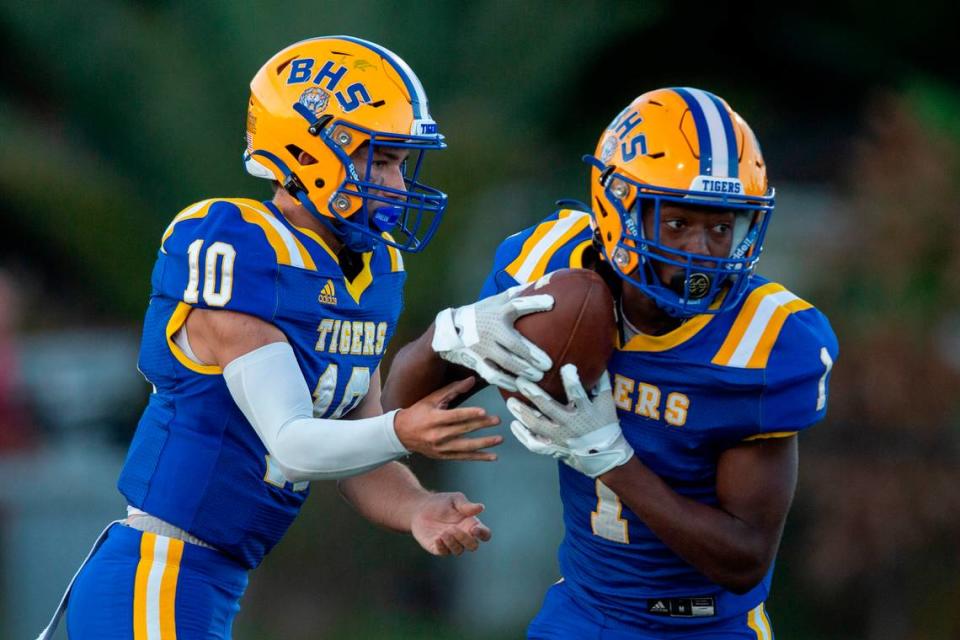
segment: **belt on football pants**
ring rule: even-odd
[[[138,511],[130,514],[127,519],[123,521],[124,525],[137,530],[175,539],[216,551],[215,547],[203,541],[182,529],[161,519],[146,513]]]

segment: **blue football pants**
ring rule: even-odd
[[[139,531],[116,523],[109,531],[105,541],[80,571],[70,593],[67,608],[67,626],[70,640],[223,640],[231,638],[232,622],[239,609],[239,600],[247,586],[247,570],[217,551],[163,536]]]

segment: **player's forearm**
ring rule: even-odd
[[[675,492],[647,466],[634,457],[631,461],[604,474],[600,478],[663,542],[712,581],[735,593],[744,593],[758,584],[765,574],[776,552],[783,525],[774,536],[721,509],[685,497]]]
[[[397,436],[394,425],[395,412],[349,421],[313,418],[312,399],[291,347],[285,342],[264,346],[232,361],[223,370],[224,379],[232,397],[287,480],[292,482],[341,478],[362,473],[409,453]],[[371,401],[370,412],[376,414],[379,405]]]
[[[452,365],[439,357],[431,346],[434,328],[432,324],[425,333],[418,339],[406,345],[398,352],[393,361],[382,391],[381,402],[384,409],[391,410],[410,406],[423,397],[455,379]]]
[[[410,531],[413,516],[418,506],[431,493],[422,487],[414,474],[404,464],[393,462],[361,475],[338,481],[338,486],[342,495],[362,516],[374,523],[392,530],[405,533]]]

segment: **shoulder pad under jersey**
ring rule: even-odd
[[[764,388],[761,403],[760,430],[757,436],[771,435],[803,429],[821,420],[826,412],[830,372],[838,354],[838,342],[826,316],[809,303],[776,283],[768,282],[754,289],[740,307],[728,335],[713,359],[713,364],[744,369],[763,369]]]
[[[154,273],[154,293],[201,308],[227,309],[250,314],[270,321],[276,312],[278,268],[284,266],[315,270],[316,265],[301,241],[259,201],[245,199],[210,199],[186,207],[170,224],[162,237],[158,267]]]
[[[592,232],[589,213],[571,209],[560,209],[541,222],[505,239],[496,251],[493,267],[483,286],[479,297],[484,298],[516,285],[535,281],[546,273],[564,268],[581,268],[583,251],[592,245]]]

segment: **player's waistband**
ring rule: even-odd
[[[616,595],[600,592],[568,577],[566,581],[572,596],[586,606],[591,607],[614,619],[652,629],[681,628],[694,628],[704,625],[724,624],[728,621],[739,623],[753,610],[765,600],[767,593],[765,586],[760,585],[746,594],[740,595],[721,590],[715,593],[682,595],[626,594],[620,589]]]
[[[249,570],[227,555],[211,547],[185,543],[182,547],[182,557],[180,561],[182,567],[204,567],[204,571],[227,583],[236,585],[240,588],[245,588]],[[145,536],[152,535],[158,540],[172,537],[150,532],[141,531],[121,522],[113,526],[109,531],[105,545],[109,545],[113,552],[130,557],[140,557],[144,552],[143,542]]]
[[[713,617],[717,615],[715,596],[696,596],[692,597],[675,597],[647,598],[646,612],[652,615],[675,618],[696,618]]]
[[[142,532],[147,532],[183,541],[190,544],[217,551],[216,547],[207,543],[184,530],[134,507],[127,507],[128,517],[123,521],[124,525]]]

